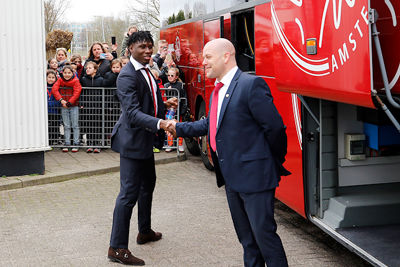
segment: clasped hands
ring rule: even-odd
[[[168,135],[173,136],[175,138],[177,137],[176,130],[176,125],[177,121],[175,120],[161,120],[160,124],[160,128],[161,128],[166,131]]]

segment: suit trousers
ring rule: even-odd
[[[277,226],[274,217],[274,201],[275,189],[253,193],[240,193],[233,190],[225,185],[228,203],[237,236],[244,249],[244,266],[249,267],[265,267],[265,263],[269,267],[284,267],[288,266],[285,252],[280,238],[276,232]]]
[[[120,191],[116,201],[113,217],[113,222],[111,235],[110,246],[114,248],[128,248],[130,221],[133,209],[137,201],[138,204],[138,228],[140,233],[148,233],[151,229],[151,212],[153,192],[155,187],[156,179],[154,156],[148,159],[133,159],[127,158],[120,156]]]

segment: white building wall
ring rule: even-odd
[[[46,69],[43,5],[42,0],[0,0],[1,5],[0,12],[0,154],[4,154],[39,151],[48,150],[47,111],[47,103],[45,73]]]

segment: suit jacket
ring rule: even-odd
[[[153,156],[153,146],[161,148],[165,139],[165,134],[163,130],[157,130],[157,124],[159,120],[165,118],[164,104],[158,86],[157,87],[157,99],[158,107],[157,118],[155,115],[151,91],[147,82],[140,70],[136,70],[130,61],[121,71],[117,79],[117,96],[121,104],[122,113],[112,132],[111,143],[111,148],[115,151],[120,153],[124,157],[135,159],[147,159]]]
[[[287,143],[286,128],[273,102],[269,87],[262,78],[244,73],[238,70],[235,74],[224,98],[220,112],[216,137],[217,156],[215,152],[211,151],[217,178],[217,183],[219,187],[225,183],[237,192],[252,193],[277,188],[281,175],[291,174],[283,166],[287,149]],[[202,136],[209,133],[208,118],[200,121],[176,124],[177,136]]]

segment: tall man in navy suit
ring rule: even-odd
[[[231,42],[222,38],[211,41],[204,46],[203,53],[205,70],[208,78],[216,78],[216,86],[212,94],[209,116],[202,121],[178,123],[172,121],[168,122],[169,131],[173,134],[182,137],[208,135],[212,158],[214,163],[218,186],[225,185],[227,198],[234,225],[238,238],[244,249],[244,266],[287,266],[287,261],[280,237],[276,233],[277,226],[274,217],[274,201],[275,189],[278,185],[281,176],[290,174],[282,165],[285,160],[287,145],[287,139],[283,122],[275,106],[268,86],[262,78],[246,74],[238,69],[235,58],[235,49]]]
[[[164,104],[156,82],[148,68],[149,63],[153,50],[153,40],[151,34],[145,31],[140,31],[131,35],[128,41],[128,48],[131,55],[130,61],[121,71],[117,80],[117,95],[121,105],[122,113],[112,132],[111,145],[113,150],[120,153],[120,191],[116,201],[113,217],[112,231],[108,256],[110,260],[130,265],[145,265],[144,261],[132,255],[128,249],[129,231],[130,221],[133,208],[138,201],[138,224],[139,232],[136,240],[138,244],[161,240],[162,234],[151,229],[151,214],[152,198],[156,180],[153,146],[162,148],[165,138],[165,134],[163,130],[166,126],[164,106],[177,106],[177,98],[171,99]]]

